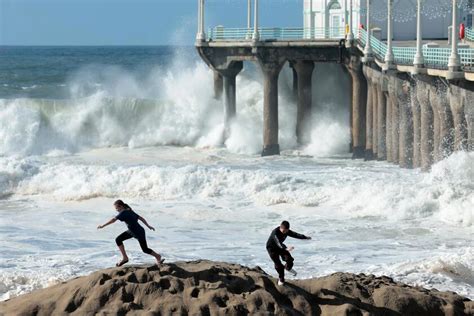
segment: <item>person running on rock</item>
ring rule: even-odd
[[[128,230],[118,236],[115,241],[123,257],[121,261],[116,264],[117,267],[121,266],[127,263],[129,259],[124,248],[123,241],[134,237],[138,240],[142,250],[144,253],[149,254],[155,257],[159,267],[164,260],[161,259],[161,255],[148,248],[144,229],[138,222],[138,220],[142,221],[149,229],[154,231],[156,229],[149,225],[145,219],[134,212],[129,205],[125,204],[121,199],[114,202],[114,207],[119,214],[104,224],[97,227],[99,230],[119,220],[124,222],[127,224]]]
[[[279,276],[278,285],[283,285],[285,281],[284,275],[285,275],[284,269],[287,270],[295,276],[298,274],[293,268],[294,259],[290,253],[295,247],[288,247],[283,243],[288,236],[299,239],[304,239],[308,240],[312,238],[295,232],[289,229],[290,225],[288,221],[283,221],[280,226],[275,228],[270,235],[267,242],[266,247],[269,255],[275,265],[275,268]],[[280,257],[287,263],[284,267],[281,261]]]

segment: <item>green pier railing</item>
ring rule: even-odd
[[[260,42],[261,41],[271,41],[302,40],[325,39],[339,40],[345,38],[345,27],[333,28],[280,28],[276,27],[274,28],[258,28]],[[252,40],[254,32],[254,28],[226,28],[219,26],[208,29],[208,41],[243,41]]]
[[[275,27],[273,28],[258,28],[259,41],[298,41],[325,40],[338,40],[345,39],[346,36],[344,27],[332,28],[283,28]],[[254,28],[227,28],[220,26],[208,29],[207,38],[208,41],[252,41],[254,33]],[[451,52],[451,48],[437,47],[431,47],[423,46],[424,63],[426,67],[438,69],[447,69],[449,59]],[[398,47],[393,47],[394,63],[400,65],[413,65],[414,58],[416,53],[416,47]],[[469,70],[474,70],[474,48],[459,48],[458,51],[464,69]],[[379,61],[383,62],[387,51],[387,44],[372,36],[371,39],[371,45],[375,56]],[[357,38],[360,46],[365,47],[367,40],[367,31],[359,28]],[[466,30],[466,39],[474,41],[474,31],[468,27]]]
[[[444,48],[423,46],[424,63],[426,67],[438,69],[448,69],[448,64],[451,53],[451,48]],[[414,58],[416,53],[416,47],[393,47],[394,63],[401,65],[413,65]],[[458,53],[460,57],[462,66],[467,70],[473,69],[474,65],[474,48],[459,48]],[[382,62],[384,61],[387,50],[387,45],[383,42],[372,36],[371,39],[371,44],[375,57]],[[360,29],[358,35],[359,44],[363,47],[367,44],[367,33],[365,29]]]

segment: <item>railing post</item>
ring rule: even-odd
[[[258,27],[258,18],[259,14],[258,7],[258,0],[253,0],[255,1],[254,16],[254,30],[252,38],[254,42],[258,42],[260,37]]]
[[[205,22],[204,24],[205,16],[205,5],[204,0],[198,0],[198,30],[196,38],[197,41],[205,41],[206,37],[205,30]]]
[[[364,56],[361,60],[365,63],[372,62],[374,59],[373,53],[371,45],[371,39],[370,20],[370,6],[371,0],[367,0],[367,8],[366,12],[367,16],[367,38],[366,45],[364,51]]]
[[[393,0],[389,0],[387,1],[388,5],[388,9],[387,36],[387,51],[385,57],[385,63],[383,69],[384,70],[389,70],[394,69],[394,59],[392,45],[393,29],[392,22],[393,24],[392,17]]]
[[[462,76],[461,69],[461,65],[460,58],[458,52],[458,45],[457,26],[456,28],[457,22],[457,0],[452,0],[452,20],[451,49],[451,53],[448,64],[448,79],[455,79]]]
[[[349,22],[349,33],[347,39],[352,46],[354,40],[353,27],[353,0],[349,0],[350,2]]]
[[[418,74],[420,71],[420,69],[424,67],[424,59],[422,47],[422,34],[421,13],[421,6],[422,0],[417,0],[417,48],[413,63],[414,65],[414,74]]]

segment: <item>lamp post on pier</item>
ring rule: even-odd
[[[354,45],[353,44],[354,39],[353,28],[353,0],[348,0],[350,1],[349,16],[349,32],[347,36],[347,40],[350,46]]]
[[[460,58],[458,52],[458,47],[457,22],[457,0],[452,0],[452,17],[451,52],[448,63],[448,74],[447,79],[455,79],[462,78],[463,74],[461,70],[461,63]]]
[[[419,74],[420,73],[422,68],[424,68],[424,59],[422,45],[422,33],[421,14],[421,10],[422,0],[417,0],[417,36],[416,53],[415,55],[413,65],[414,63],[414,69],[413,73],[415,74]]]
[[[253,0],[255,1],[254,12],[254,30],[252,38],[254,42],[258,42],[260,37],[258,27],[258,14],[259,16],[258,7],[258,0]]]
[[[201,42],[205,41],[206,37],[205,30],[204,32],[205,26],[205,21],[204,23],[205,17],[205,5],[204,0],[198,0],[198,31],[196,37],[197,42]]]
[[[247,27],[250,31],[251,25],[251,1],[253,0],[248,0],[248,4],[247,9],[248,12],[247,17]]]
[[[387,71],[395,68],[394,65],[394,60],[392,44],[393,32],[392,18],[393,0],[389,0],[387,1],[388,5],[388,9],[387,36],[387,51],[385,57],[385,63],[383,67],[383,70]]]
[[[310,0],[309,3],[309,27],[310,31],[309,36],[311,39],[314,37],[314,22],[313,5],[313,0]]]
[[[366,9],[367,15],[366,19],[367,21],[367,39],[366,44],[364,50],[364,56],[362,59],[363,62],[366,63],[372,62],[374,60],[373,51],[371,45],[371,40],[370,19],[370,8],[371,0],[367,0],[367,11]]]

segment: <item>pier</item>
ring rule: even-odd
[[[237,114],[236,103],[236,77],[243,68],[243,61],[251,61],[258,64],[263,74],[264,98],[264,127],[262,156],[280,154],[278,131],[278,78],[282,68],[287,62],[293,71],[294,93],[297,98],[297,123],[295,132],[299,143],[304,145],[308,140],[307,134],[312,113],[312,76],[316,63],[337,63],[346,68],[352,82],[350,111],[351,143],[353,158],[386,160],[406,168],[420,168],[427,170],[434,163],[443,159],[458,150],[474,150],[474,49],[465,45],[459,46],[458,27],[450,27],[450,47],[442,47],[436,42],[423,45],[422,17],[421,12],[422,0],[417,1],[417,20],[416,41],[393,41],[393,0],[387,1],[387,40],[383,41],[374,36],[371,26],[371,0],[366,0],[366,27],[355,26],[352,7],[354,0],[344,1],[344,8],[348,24],[344,27],[320,27],[310,24],[310,28],[259,28],[259,13],[258,0],[253,0],[254,19],[251,27],[250,1],[246,28],[211,27],[205,32],[205,0],[198,0],[198,30],[196,38],[196,47],[200,56],[214,72],[214,86],[216,97],[223,95],[224,119],[226,129]],[[452,25],[458,26],[457,0],[452,0]],[[468,28],[466,32],[466,41],[474,41],[474,32]]]

